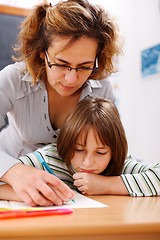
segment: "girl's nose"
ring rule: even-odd
[[[88,168],[94,165],[95,162],[94,161],[93,157],[89,156],[85,156],[83,160],[83,165],[87,168]]]

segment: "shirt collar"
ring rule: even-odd
[[[22,81],[30,82],[32,87],[46,89],[45,84],[43,81],[37,80],[37,84],[36,82],[35,86],[32,82],[32,78],[29,72],[28,71],[24,71],[26,72],[23,72]]]
[[[94,89],[98,89],[102,88],[102,86],[99,80],[95,80],[89,79],[91,80],[87,80],[83,87],[83,88],[80,99],[81,100],[86,97],[88,96],[93,97],[94,97]]]

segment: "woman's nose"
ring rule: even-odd
[[[77,82],[77,71],[74,69],[70,69],[72,70],[69,70],[66,72],[65,79],[69,84],[75,84],[73,83]]]

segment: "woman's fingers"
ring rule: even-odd
[[[68,186],[55,176],[45,171],[21,164],[17,164],[11,168],[6,174],[6,176],[4,176],[5,181],[10,184],[20,199],[29,205],[32,206],[41,205],[39,206],[58,205],[62,205],[63,202],[68,200],[72,198],[74,194],[73,191]]]
[[[67,201],[72,198],[74,197],[74,191],[68,187],[65,183],[58,178],[54,176],[51,174],[50,173],[48,177],[48,173],[46,173],[47,175],[47,179],[45,179],[45,180],[47,184],[47,186],[49,186],[52,190],[62,201],[62,202]],[[48,197],[50,193],[48,191],[47,195]]]
[[[57,195],[47,184],[42,181],[41,184],[42,185],[38,188],[32,188],[26,193],[29,195],[30,199],[29,205],[47,206],[56,205],[62,205],[62,201],[63,202]]]
[[[37,191],[32,191],[32,193],[24,192],[22,198],[24,202],[28,205],[33,207],[38,206],[50,206],[54,204],[50,201],[44,198],[42,194],[41,196],[41,193]]]

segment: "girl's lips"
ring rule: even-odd
[[[89,173],[93,173],[95,171],[93,170],[82,169],[79,171]]]

